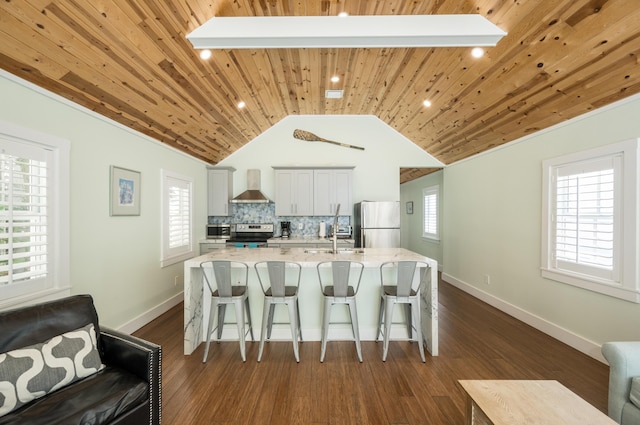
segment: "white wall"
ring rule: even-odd
[[[444,172],[445,183],[443,258],[445,279],[595,357],[600,358],[599,347],[602,342],[614,340],[640,340],[640,305],[621,300],[542,278],[540,274],[541,212],[541,184],[542,160],[640,136],[640,97],[637,96],[591,113],[497,149],[447,167]],[[485,284],[485,275],[490,276],[490,285]]]
[[[303,115],[287,117],[218,164],[222,166],[232,166],[237,170],[234,174],[234,194],[237,195],[246,189],[246,170],[253,168],[261,169],[262,192],[273,200],[275,196],[274,173],[272,166],[355,166],[353,177],[353,203],[363,200],[385,200],[394,201],[400,199],[399,167],[438,167],[443,165],[375,116],[307,116]],[[364,147],[364,151],[318,142],[301,141],[292,137],[295,128],[309,131],[322,138],[352,145]]]
[[[142,324],[159,311],[181,300],[183,286],[183,274],[182,263],[160,269],[160,170],[164,168],[194,178],[195,240],[203,239],[206,221],[206,171],[205,164],[87,110],[1,71],[0,76],[0,119],[24,127],[69,140],[71,144],[71,232],[70,237],[72,294],[88,293],[93,296],[102,324],[131,331]],[[141,172],[141,215],[132,217],[109,217],[109,186],[110,164]],[[173,284],[178,275],[178,285]]]
[[[409,182],[402,184],[400,188],[401,196],[401,228],[402,233],[401,237],[403,247],[438,261],[440,271],[442,270],[444,229],[443,222],[446,218],[443,214],[439,214],[440,226],[440,240],[438,241],[422,237],[423,213],[423,189],[439,184],[440,191],[439,196],[440,211],[444,201],[444,183],[443,179],[444,171],[442,170],[427,175]],[[406,214],[406,202],[413,202],[413,214]]]

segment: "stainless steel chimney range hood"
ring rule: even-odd
[[[261,178],[259,169],[249,169],[247,172],[247,189],[231,200],[232,203],[269,203],[273,202],[261,192]]]

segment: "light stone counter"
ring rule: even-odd
[[[256,262],[285,260],[301,263],[302,269],[299,298],[303,339],[307,341],[320,341],[322,321],[322,302],[316,267],[318,262],[342,259],[362,262],[365,266],[359,291],[356,297],[361,340],[375,340],[377,332],[380,282],[379,267],[381,263],[389,261],[414,260],[427,262],[431,268],[429,292],[421,294],[422,310],[431,314],[423,314],[423,333],[428,351],[434,356],[438,356],[438,312],[437,261],[402,248],[364,249],[362,253],[340,254],[316,253],[306,253],[304,248],[281,248],[225,248],[188,260],[184,264],[184,354],[191,354],[206,337],[203,323],[207,323],[210,309],[210,297],[199,266],[201,262],[211,260],[232,260],[247,263],[251,270]],[[261,325],[263,296],[255,271],[249,270],[249,295],[255,339],[259,341]],[[334,306],[331,318],[332,322],[346,323],[330,326],[329,339],[352,339],[347,310],[342,311],[339,306]],[[272,340],[291,340],[286,309],[276,309],[275,322],[285,322],[284,325],[273,325]],[[397,325],[392,328],[392,338],[407,339],[407,334],[404,325]],[[237,339],[236,326],[225,326],[222,339]],[[394,322],[404,317],[403,309],[397,307],[394,312]],[[227,309],[227,313],[233,321],[233,309]]]

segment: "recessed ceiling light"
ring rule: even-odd
[[[349,16],[347,12],[341,12],[337,15],[340,17],[345,17]]]
[[[245,107],[246,105],[244,101],[240,101],[237,105],[238,108],[241,109]]]
[[[331,76],[331,81],[335,83],[339,81],[340,81],[340,77],[338,76],[333,76],[332,78]]]
[[[476,47],[472,49],[471,53],[474,58],[479,58],[483,56],[484,54],[485,53],[483,49],[479,47]]]
[[[212,54],[210,50],[209,49],[205,49],[201,51],[200,54],[201,59],[206,60],[210,58]]]
[[[338,99],[343,97],[343,90],[326,90],[325,93],[325,98]]]
[[[424,100],[423,103],[423,104],[425,107],[429,107],[433,104],[428,100]]]

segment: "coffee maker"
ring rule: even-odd
[[[280,221],[281,229],[281,237],[284,238],[289,238],[291,235],[291,222],[289,221],[282,221],[281,223]]]

